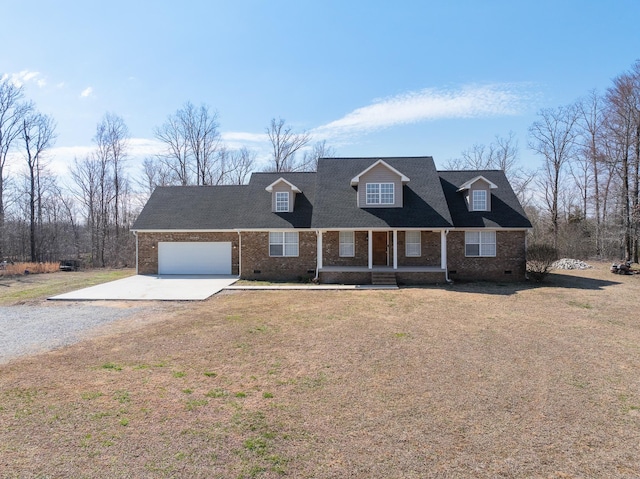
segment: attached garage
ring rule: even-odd
[[[158,274],[174,275],[208,275],[221,274],[228,275],[232,274],[232,242],[158,242]]]

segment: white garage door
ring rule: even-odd
[[[231,274],[231,253],[232,249],[231,242],[158,242],[158,274]]]

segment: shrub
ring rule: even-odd
[[[527,272],[530,278],[537,282],[543,281],[550,271],[554,262],[558,259],[558,253],[556,248],[548,244],[536,244],[528,246],[527,250]]]

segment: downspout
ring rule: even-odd
[[[322,230],[316,230],[316,237],[317,235],[316,244],[316,267],[315,276],[313,282],[318,284],[319,280],[319,269],[321,268],[322,260],[322,247],[323,249],[322,240]]]
[[[136,275],[140,274],[139,273],[139,252],[138,239],[138,235],[136,230],[134,230],[133,233],[135,237],[136,251],[135,255],[136,267]]]
[[[449,229],[445,230],[444,229],[445,246],[444,250],[445,256],[445,280],[447,284],[453,284],[453,281],[449,278],[448,273],[448,256],[446,251],[448,244],[446,239],[449,233]]]
[[[238,242],[238,275],[239,279],[241,277],[242,265],[242,247],[241,236],[241,232],[242,231],[238,230],[239,241]]]

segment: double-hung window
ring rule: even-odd
[[[275,195],[276,208],[276,212],[289,212],[289,192],[276,192]]]
[[[496,257],[496,231],[470,231],[465,233],[465,255],[468,257]]]
[[[421,231],[405,231],[405,255],[408,257],[417,257],[421,256]]]
[[[354,231],[339,231],[339,257],[354,257],[355,253]]]
[[[487,211],[487,190],[472,190],[472,211]]]
[[[269,255],[272,256],[297,257],[299,253],[299,239],[298,232],[269,232]]]
[[[385,204],[393,205],[395,201],[394,194],[394,183],[366,183],[366,204],[370,205]]]

